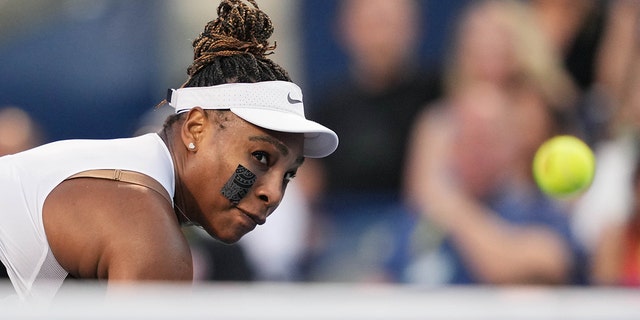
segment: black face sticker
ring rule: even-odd
[[[246,196],[256,180],[256,175],[248,169],[239,164],[234,173],[224,185],[221,190],[222,195],[228,199],[234,204],[238,204],[242,198]]]

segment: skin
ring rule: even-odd
[[[176,176],[175,205],[185,213],[185,218],[157,193],[146,187],[102,179],[82,178],[64,181],[51,192],[44,204],[43,219],[46,235],[53,253],[63,268],[76,278],[106,279],[111,282],[146,280],[192,280],[193,268],[191,254],[187,241],[181,231],[180,224],[188,219],[199,224],[212,236],[226,243],[233,243],[265,221],[281,201],[288,181],[302,163],[303,135],[270,131],[255,126],[239,118],[229,111],[215,112],[194,108],[185,117],[160,134],[172,156]],[[239,163],[257,175],[256,182],[245,197],[235,206],[220,193],[222,186],[233,174]],[[190,142],[195,144],[195,150],[187,149]]]

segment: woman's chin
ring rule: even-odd
[[[247,232],[237,229],[230,228],[223,230],[223,232],[217,233],[207,231],[211,236],[220,241],[226,244],[233,244],[239,241]]]

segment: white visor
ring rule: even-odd
[[[206,87],[190,87],[170,90],[168,100],[170,105],[179,113],[187,111],[195,107],[200,107],[204,109],[227,109],[246,121],[262,128],[280,132],[297,133],[303,133],[305,138],[303,153],[305,157],[316,158],[326,157],[335,151],[338,145],[338,137],[334,131],[320,124],[305,118],[301,89],[292,82],[282,81],[266,81],[253,83],[232,83]]]

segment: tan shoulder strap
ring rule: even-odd
[[[64,180],[68,180],[78,178],[92,178],[112,180],[135,184],[147,187],[155,191],[161,195],[172,205],[171,197],[165,188],[156,180],[144,174],[134,171],[115,169],[98,169],[96,170],[89,170],[77,173]]]

